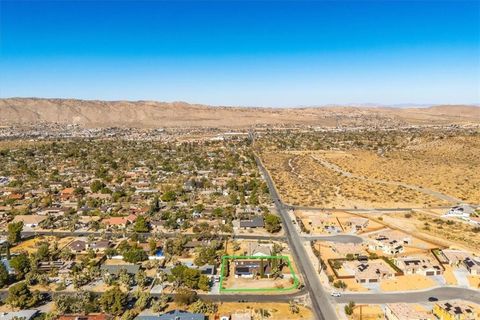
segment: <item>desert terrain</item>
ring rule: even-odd
[[[480,163],[477,153],[480,148],[480,138],[477,132],[467,133],[458,132],[445,135],[429,132],[417,133],[398,138],[389,145],[384,142],[361,147],[353,146],[349,147],[339,143],[340,148],[333,147],[329,150],[312,150],[305,147],[264,149],[262,159],[274,178],[278,189],[287,203],[300,206],[313,206],[327,208],[405,208],[447,206],[459,203],[478,203],[480,199],[480,174],[478,170]],[[357,134],[357,138],[360,142],[363,134]]]
[[[348,126],[394,126],[412,124],[459,124],[480,123],[480,108],[473,106],[438,106],[427,108],[396,108],[374,107],[330,106],[319,108],[247,108],[236,107],[210,106],[180,102],[130,101],[110,101],[61,99],[14,98],[0,99],[0,125],[52,122],[66,124],[76,124],[86,127],[126,127],[149,128],[184,127],[217,127],[244,128],[267,125],[274,126],[308,125],[333,127],[337,125]]]

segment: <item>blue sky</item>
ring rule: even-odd
[[[285,106],[359,103],[399,104],[404,103],[480,103],[480,1],[210,1],[12,1],[0,0],[0,97],[56,97],[117,100],[121,99],[138,100],[183,101],[218,105]]]

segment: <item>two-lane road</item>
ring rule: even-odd
[[[328,295],[323,288],[320,282],[316,271],[304,247],[304,243],[292,222],[285,207],[284,206],[281,201],[271,178],[258,157],[255,157],[257,164],[265,179],[276,208],[282,219],[285,232],[293,256],[297,266],[304,279],[305,286],[309,292],[310,298],[312,302],[312,308],[316,318],[320,320],[326,320],[337,319],[336,313]]]
[[[403,292],[391,293],[353,293],[343,294],[342,296],[334,299],[339,303],[347,303],[351,301],[362,304],[374,304],[397,303],[410,303],[427,302],[432,297],[436,298],[439,300],[447,300],[460,299],[480,304],[480,291],[471,289],[455,287],[441,287],[428,290]]]

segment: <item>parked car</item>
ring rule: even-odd
[[[333,292],[332,291],[331,296],[336,297],[340,297],[341,295],[341,293],[339,292]]]

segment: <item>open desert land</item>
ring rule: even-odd
[[[281,153],[267,153],[263,155],[264,163],[274,179],[276,186],[285,202],[291,205],[320,207],[325,208],[389,208],[448,205],[448,202],[436,198],[427,194],[401,186],[396,186],[374,182],[354,177],[346,177],[322,165],[312,157],[312,152],[299,152],[295,154],[283,152]]]
[[[353,133],[342,136],[327,136],[323,139],[317,134],[296,136],[295,149],[287,148],[289,136],[281,136],[274,146],[263,146],[262,160],[272,175],[277,187],[285,202],[293,205],[329,208],[382,208],[450,206],[460,202],[473,203],[480,203],[480,159],[477,154],[480,149],[480,134],[476,131],[446,133],[441,131],[404,134],[392,132],[390,139],[384,131],[381,137],[376,138],[366,133]],[[318,150],[308,149],[315,146],[327,147],[331,150]]]
[[[355,176],[389,182],[399,182],[408,185],[426,188],[458,199],[463,202],[474,203],[480,203],[480,158],[478,154],[480,147],[480,135],[466,135],[460,136],[446,137],[442,139],[424,138],[419,138],[401,150],[392,151],[380,154],[369,151],[356,150],[351,152],[323,153],[313,155],[337,166]]]
[[[262,309],[268,312],[269,316],[268,319],[277,320],[283,320],[287,318],[291,320],[296,320],[303,319],[307,320],[314,319],[313,315],[310,309],[298,304],[299,312],[297,313],[291,313],[288,303],[253,303],[251,302],[247,303],[225,302],[219,304],[217,314],[246,313],[250,313],[253,320],[258,320],[268,318],[264,315],[262,318],[260,310]]]
[[[442,247],[455,247],[480,254],[480,238],[478,228],[460,220],[444,219],[422,213],[414,212],[407,214],[391,213],[381,216],[382,220],[376,222],[383,223],[396,229],[402,230],[407,233],[412,234],[428,243]]]
[[[254,126],[277,126],[310,125],[334,127],[340,117],[344,126],[376,126],[383,125],[396,126],[408,124],[476,124],[480,123],[480,112],[478,107],[465,105],[442,105],[425,108],[395,108],[336,106],[301,108],[249,108],[201,105],[182,102],[133,101],[110,101],[67,99],[9,98],[0,100],[0,125],[36,123],[60,123],[77,124],[83,127],[114,127],[160,128],[185,127],[191,128],[206,127],[248,128]]]
[[[384,313],[382,307],[379,305],[357,305],[359,306],[355,306],[353,310],[353,314],[348,317],[348,319],[355,320],[374,320],[385,319],[384,317]]]
[[[23,241],[9,249],[12,254],[27,253],[31,254],[37,252],[39,246],[46,243],[50,246],[55,246],[59,249],[62,249],[72,241],[74,240],[74,237],[65,237],[43,236],[38,236],[40,237],[33,238]]]

